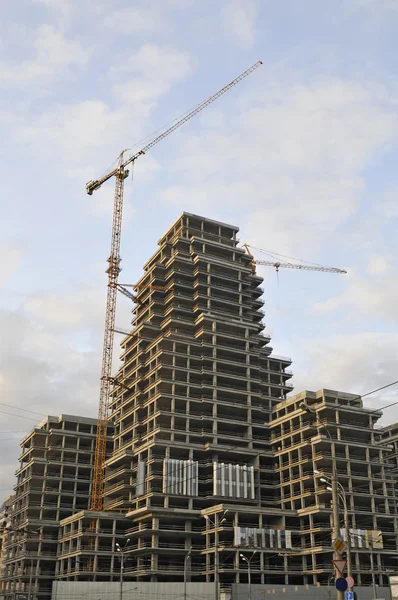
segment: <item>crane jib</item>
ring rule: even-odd
[[[86,191],[90,196],[95,191],[101,187],[101,185],[117,174],[119,169],[125,167],[136,160],[139,156],[144,155],[147,151],[185,123],[206,107],[212,103],[259,67],[263,63],[259,60],[236,78],[217,92],[202,102],[189,112],[176,123],[172,125],[151,141],[138,152],[120,164],[118,168],[114,169],[110,172],[98,180],[91,180],[86,185]]]

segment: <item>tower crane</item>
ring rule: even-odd
[[[287,262],[273,261],[258,260],[254,258],[250,250],[248,244],[243,244],[243,246],[246,250],[251,259],[251,268],[254,273],[256,268],[257,263],[259,265],[270,266],[275,268],[278,273],[280,268],[287,268],[301,270],[305,270],[327,272],[342,274],[346,274],[348,272],[345,270],[333,267],[318,266],[312,265],[305,265],[294,263]]]
[[[104,466],[106,450],[107,421],[109,410],[109,400],[112,383],[111,377],[115,319],[117,294],[118,290],[128,297],[134,300],[134,296],[125,287],[118,284],[118,277],[121,270],[120,244],[121,238],[124,182],[129,173],[127,167],[134,164],[137,159],[224,94],[259,67],[263,62],[258,61],[232,81],[213,95],[209,97],[147,144],[139,151],[125,159],[126,150],[122,151],[119,157],[117,166],[98,180],[91,180],[86,185],[86,191],[90,196],[107,181],[113,177],[115,178],[115,187],[110,257],[106,261],[110,264],[107,270],[108,280],[105,327],[102,361],[98,418],[92,490],[91,496],[90,509],[94,511],[100,511],[103,507],[104,477]]]

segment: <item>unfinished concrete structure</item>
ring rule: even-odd
[[[0,507],[0,596],[4,586],[4,565],[3,561],[4,557],[4,552],[7,535],[11,525],[11,517],[15,496],[12,494],[5,498],[5,499]]]
[[[132,332],[122,340],[122,361],[111,403],[114,432],[106,463],[104,511],[92,513],[83,502],[65,508],[63,499],[47,530],[58,533],[58,539],[47,543],[58,549],[58,563],[52,554],[51,570],[58,581],[75,583],[116,581],[120,575],[120,558],[114,545],[128,539],[123,579],[142,582],[183,582],[185,566],[189,582],[214,582],[217,569],[223,590],[248,581],[248,569],[240,554],[251,560],[252,585],[262,584],[288,590],[292,586],[327,584],[332,571],[330,492],[314,470],[328,474],[335,459],[340,481],[347,493],[353,546],[353,573],[358,584],[371,584],[370,555],[375,559],[377,582],[385,583],[388,571],[396,572],[397,515],[390,482],[393,436],[374,426],[381,413],[366,411],[358,397],[333,391],[307,392],[288,399],[291,360],[274,355],[264,332],[261,280],[253,271],[250,257],[237,244],[237,227],[184,213],[160,240],[158,250],[146,264],[144,274],[137,284]],[[11,557],[14,570],[8,589],[26,589],[27,573],[21,581],[16,559]],[[48,593],[38,576],[34,579],[43,598]],[[28,463],[36,475],[44,466],[36,461]],[[51,563],[39,558],[34,573]],[[23,479],[18,484],[17,494],[22,503]],[[313,414],[303,409],[303,402],[312,408]]]
[[[31,591],[34,598],[46,600],[51,597],[51,587],[55,572],[57,558],[59,521],[81,509],[87,508],[89,502],[97,420],[61,414],[60,418],[49,416],[29,433],[21,442],[20,466],[16,473],[17,479],[13,508],[10,518],[10,531],[6,536],[2,561],[3,577],[2,598],[9,599],[14,598],[14,593]]]
[[[259,514],[265,514],[269,527],[280,522],[279,495],[274,478],[268,423],[273,405],[285,397],[291,389],[290,359],[272,355],[269,336],[264,335],[261,278],[253,272],[250,258],[242,248],[238,248],[237,227],[184,213],[159,241],[159,248],[144,266],[145,272],[136,285],[137,302],[131,332],[122,342],[122,367],[116,377],[123,384],[115,389],[112,402],[112,418],[115,429],[113,451],[106,464],[105,509],[126,510],[132,525],[126,534],[131,538],[129,563],[124,570],[142,580],[169,581],[182,580],[186,553],[192,547],[190,578],[211,581],[214,576],[215,534],[218,538],[222,564],[234,546],[234,530],[231,520],[216,533],[211,523],[229,506],[245,526],[258,524]],[[239,572],[244,570],[235,547],[234,557],[225,566],[223,579],[226,583],[239,580]],[[204,512],[211,516],[204,531]]]
[[[145,273],[136,286],[137,301],[131,333],[122,341],[122,364],[112,401],[112,419],[115,428],[113,450],[106,463],[105,510],[124,511],[131,524],[124,533],[130,540],[124,572],[126,578],[147,581],[182,581],[186,560],[189,581],[214,581],[217,563],[222,588],[248,581],[247,566],[239,554],[250,555],[252,584],[299,585],[327,584],[331,571],[330,493],[314,476],[314,468],[327,471],[331,466],[330,439],[318,433],[308,414],[297,406],[305,399],[316,404],[316,410],[333,421],[331,434],[340,440],[333,443],[339,470],[350,488],[351,526],[358,548],[353,551],[357,583],[369,584],[369,540],[363,531],[383,531],[383,547],[379,560],[384,568],[392,568],[396,522],[386,481],[387,466],[380,460],[390,449],[378,446],[381,436],[373,426],[380,414],[370,414],[354,396],[329,392],[309,393],[288,400],[291,360],[273,355],[264,331],[261,280],[253,271],[250,257],[237,244],[238,228],[184,213],[160,240],[158,250],[144,266]],[[63,535],[77,540],[62,547],[59,576],[66,580],[114,578],[116,536],[121,515],[98,514],[96,534],[90,537],[88,512],[63,521]],[[107,553],[94,543],[98,531],[108,530]],[[353,491],[359,480],[365,483],[366,493]],[[87,549],[93,549],[93,563],[88,560]],[[379,582],[385,581],[385,573],[379,572]],[[350,433],[354,423],[358,426],[355,433]]]
[[[97,512],[86,510],[77,513],[61,521],[60,526],[58,553],[58,562],[55,575],[57,580],[74,581],[91,581],[96,582],[111,581],[119,581],[120,575],[120,555],[115,544],[119,543],[122,548],[126,541],[124,537],[125,533],[131,525],[131,521],[122,514],[115,512],[107,512],[103,511]],[[131,578],[126,574],[125,579]]]
[[[388,574],[398,570],[397,555],[397,541],[398,529],[394,493],[394,483],[391,477],[389,457],[393,447],[385,443],[383,430],[375,426],[382,412],[364,408],[361,398],[355,395],[328,390],[321,390],[317,392],[304,392],[279,403],[275,408],[270,426],[276,461],[275,469],[279,473],[282,509],[297,511],[296,529],[300,536],[301,550],[297,554],[283,557],[283,569],[286,573],[286,583],[291,583],[291,573],[295,571],[301,574],[302,583],[327,585],[332,569],[332,517],[330,484],[324,482],[322,475],[330,476],[332,472],[332,462],[335,461],[338,480],[343,487],[348,510],[351,545],[352,574],[357,585],[372,585],[372,559],[374,563],[375,584],[388,586]],[[341,506],[341,534],[343,538],[343,506]]]
[[[391,450],[388,455],[388,467],[387,476],[392,484],[394,495],[393,500],[396,514],[398,514],[398,423],[395,423],[381,428],[383,443],[389,446]]]

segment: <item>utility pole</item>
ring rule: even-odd
[[[346,543],[347,548],[346,550],[347,568],[347,572],[348,576],[352,576],[351,551],[351,536],[349,528],[348,510],[347,501],[345,490],[341,483],[337,481],[338,495],[342,502],[344,509],[344,523]],[[331,477],[323,473],[322,474],[317,471],[313,473],[322,475],[319,480],[324,483],[331,483]],[[332,492],[332,487],[328,485],[327,489]]]
[[[335,457],[333,455],[332,462],[332,473],[331,482],[332,500],[333,504],[332,511],[333,520],[332,524],[333,540],[336,540],[340,535],[340,524],[339,505],[338,486]],[[334,560],[338,560],[341,558],[339,552],[335,549],[333,555]],[[337,590],[337,600],[343,600],[344,596],[343,592]],[[340,573],[335,566],[335,579],[339,579]]]
[[[219,600],[219,548],[217,526],[217,517],[213,522],[208,515],[204,515],[204,518],[209,522],[213,524],[215,529],[215,542],[214,547],[215,547],[214,570],[214,574],[215,596],[215,600]],[[228,511],[228,509],[223,512],[219,521],[218,524],[219,525],[223,524],[226,520],[225,516]]]
[[[374,567],[373,545],[373,540],[370,546],[370,561],[372,576],[373,600],[377,600],[377,591],[375,578]]]
[[[248,600],[252,600],[251,578],[251,562],[253,558],[256,553],[256,551],[254,551],[250,559],[249,559],[244,555],[241,553],[239,554],[240,558],[246,562],[248,566],[248,584],[249,588],[248,595]]]
[[[116,543],[116,548],[120,555],[121,566],[120,571],[120,600],[123,600],[123,588],[124,566],[124,555],[127,547],[130,541],[130,539],[129,538],[123,548],[118,544],[120,543]]]
[[[332,502],[332,533],[333,541],[339,537],[340,533],[339,497],[338,492],[338,484],[336,463],[336,459],[333,450],[333,439],[331,434],[327,427],[318,417],[314,408],[311,407],[304,401],[300,403],[299,407],[306,412],[313,415],[317,424],[323,427],[330,440],[331,447],[332,469],[332,474],[330,478],[331,482]],[[336,600],[344,600],[344,593],[336,589]],[[333,556],[333,560],[338,560],[341,558],[339,552],[334,549]],[[335,581],[341,576],[336,566],[334,567],[335,575]]]
[[[191,547],[185,557],[184,562],[184,600],[187,600],[187,566],[188,560],[191,555],[192,551],[192,547]]]
[[[374,541],[377,541],[383,536],[380,532],[379,534],[375,540],[374,540],[372,536],[372,540],[369,544],[370,553],[369,553],[372,578],[373,600],[377,600],[377,591],[375,575],[374,566]],[[355,536],[362,540],[364,536],[358,535],[359,534],[354,534]]]
[[[28,598],[29,600],[33,600],[32,594],[32,590],[33,572],[33,557],[30,557],[30,572],[29,581],[28,594]]]
[[[33,588],[33,557],[31,556],[29,557],[30,565],[29,579],[28,588],[28,600],[33,600],[32,590]],[[25,527],[14,529],[6,526],[5,531],[8,533],[12,532],[17,533],[24,532],[28,536],[31,534],[40,534],[39,530],[30,530]],[[21,541],[20,543],[20,547],[24,553],[24,547]],[[25,549],[25,555],[27,552]]]

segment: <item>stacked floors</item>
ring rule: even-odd
[[[94,511],[83,510],[61,521],[60,526],[58,550],[58,561],[55,575],[57,580],[64,581],[115,581],[120,579],[120,555],[117,544],[123,549],[126,541],[124,537],[126,530],[131,526],[131,522],[122,515],[115,512]],[[129,579],[127,574],[125,579]]]
[[[284,517],[279,507],[279,493],[269,437],[269,421],[272,407],[290,392],[290,360],[273,355],[269,337],[264,334],[261,280],[252,270],[251,259],[237,244],[237,227],[184,213],[161,239],[157,251],[144,267],[145,273],[136,285],[136,304],[132,331],[122,342],[122,362],[112,400],[112,420],[115,428],[113,451],[106,464],[105,510],[125,511],[132,524],[126,534],[130,538],[129,559],[124,572],[141,580],[164,581],[182,581],[186,559],[190,579],[212,581],[218,547],[220,555],[221,583],[239,582],[240,574],[247,580],[247,566],[239,560],[239,550],[235,543],[241,527],[241,548],[251,544],[245,533],[248,528],[265,531],[283,527]],[[284,547],[285,541],[275,535],[275,546]],[[259,552],[256,559],[264,566],[267,559]],[[264,576],[259,572],[255,577],[260,582]],[[270,542],[268,537],[264,544],[264,553]]]
[[[345,541],[344,504],[347,508],[349,533],[351,545],[352,574],[357,585],[388,585],[388,575],[398,570],[397,551],[398,525],[394,494],[394,480],[392,475],[389,456],[393,447],[386,442],[384,431],[374,426],[382,412],[364,409],[360,397],[330,390],[323,390],[316,392],[303,392],[276,405],[270,425],[276,460],[275,469],[280,475],[281,508],[297,511],[296,530],[300,537],[301,551],[286,557],[286,564],[290,570],[303,572],[302,583],[327,585],[333,572],[331,478],[334,460],[338,481],[340,508],[340,532]]]
[[[47,599],[51,598],[51,588],[56,569],[60,520],[88,507],[90,493],[97,420],[67,415],[57,417],[48,417],[36,427],[21,442],[20,468],[16,471],[17,479],[11,515],[3,546],[2,567],[2,596],[6,599],[13,598],[15,592],[30,592],[34,598]]]

